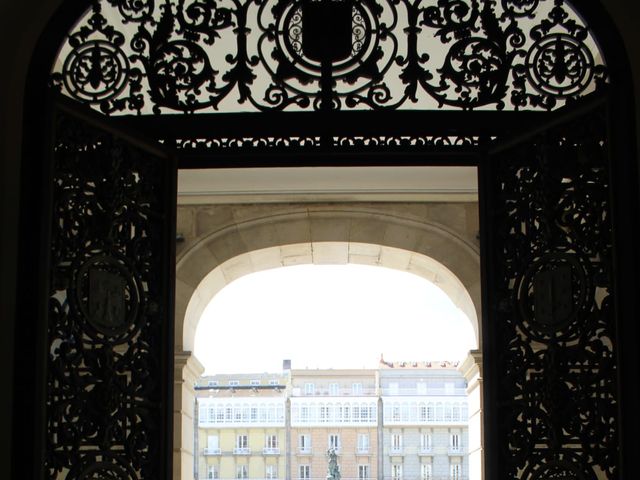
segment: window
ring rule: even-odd
[[[458,449],[460,446],[460,441],[459,434],[455,433],[452,433],[450,436],[450,447],[453,449]]]
[[[244,435],[238,435],[236,439],[236,447],[234,451],[234,453],[241,454],[246,454],[250,453],[248,446],[248,439],[247,435],[242,434]]]
[[[310,453],[311,451],[311,439],[310,435],[305,434],[301,434],[298,438],[298,446],[300,453]]]
[[[221,453],[220,452],[219,441],[219,437],[216,435],[208,435],[207,440],[207,445],[205,454],[213,455]]]
[[[400,434],[392,434],[391,439],[391,449],[392,453],[400,453],[402,450],[402,435]]]
[[[461,465],[459,464],[453,464],[451,465],[450,466],[450,479],[453,480],[459,480],[462,478],[461,473]]]
[[[427,406],[423,404],[420,404],[418,408],[419,412],[419,421],[422,422],[426,422],[427,420]]]
[[[211,480],[215,480],[219,479],[219,475],[217,465],[208,465],[207,468],[207,479]]]
[[[430,433],[422,433],[420,436],[420,451],[423,452],[430,452],[432,448],[432,438]]]
[[[445,382],[444,388],[445,392],[444,391],[445,395],[453,395],[455,391],[455,383],[453,382]]]
[[[362,383],[353,383],[352,386],[352,394],[355,395],[362,395]]]
[[[250,385],[253,386],[259,386],[261,383],[259,379],[253,379],[251,380],[250,381]]]
[[[299,480],[309,480],[310,478],[310,465],[299,465],[299,477],[298,475]]]
[[[357,449],[358,453],[368,453],[370,445],[369,440],[369,434],[367,433],[359,433],[357,439]]]
[[[219,382],[216,380],[212,380],[208,381],[208,386],[210,387],[214,387],[219,385]]]
[[[265,446],[264,453],[279,453],[278,443],[278,439],[277,435],[273,434],[268,434],[270,435],[266,435],[265,442]]]
[[[330,383],[329,386],[329,394],[332,396],[339,396],[340,392],[339,391],[339,384],[337,383]]]
[[[424,463],[426,464],[421,464],[421,480],[432,480],[433,477],[432,472],[432,464],[430,463]]]
[[[229,386],[239,386],[240,382],[237,380],[229,380],[228,383]]]
[[[358,480],[368,480],[369,478],[369,465],[365,464],[360,464],[362,465],[358,465]]]
[[[455,422],[461,421],[461,410],[459,405],[457,404],[456,403],[453,407],[452,416],[452,420]]]
[[[448,423],[452,421],[452,405],[448,404],[445,405],[444,414],[444,421]]]
[[[265,479],[270,480],[277,479],[277,466],[275,465],[266,465],[265,472]]]
[[[392,420],[396,422],[399,422],[400,420],[400,406],[396,404],[392,408]]]
[[[402,480],[402,464],[392,464],[392,480]]]
[[[276,379],[271,379],[273,380],[269,380],[269,385],[274,386],[275,386],[279,385],[279,381]]]
[[[311,383],[305,383],[305,385],[304,389],[305,395],[314,395],[315,393],[315,384]]]
[[[339,434],[330,434],[329,436],[329,440],[328,447],[331,449],[339,450],[340,448],[340,438]]]
[[[236,478],[240,480],[244,480],[248,478],[248,472],[247,465],[238,465],[236,469]]]

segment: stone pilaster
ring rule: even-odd
[[[194,480],[194,461],[197,461],[197,452],[194,452],[194,439],[197,432],[194,425],[195,383],[204,371],[204,367],[190,351],[175,352],[174,361],[174,403],[173,480]]]
[[[467,382],[468,410],[468,449],[469,480],[484,480],[484,470],[483,466],[484,454],[484,437],[482,415],[483,417],[483,391],[482,368],[482,353],[478,350],[472,350],[459,367],[459,371],[463,374]]]

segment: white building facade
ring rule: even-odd
[[[386,362],[381,359],[379,368],[370,370],[290,370],[288,361],[285,373],[270,381],[267,375],[220,375],[202,378],[197,385],[197,432],[195,436],[196,465],[194,471],[194,479],[233,480],[325,480],[327,473],[327,449],[336,449],[342,480],[469,480],[469,449],[467,383],[454,362]]]

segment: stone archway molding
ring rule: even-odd
[[[413,219],[361,210],[340,209],[336,210],[308,211],[264,216],[245,221],[228,224],[202,238],[180,257],[177,263],[176,276],[176,352],[192,351],[198,322],[204,309],[217,292],[233,281],[247,274],[278,267],[303,264],[352,264],[374,265],[411,272],[434,283],[446,293],[456,306],[464,312],[472,324],[479,349],[481,345],[479,324],[480,314],[480,261],[478,248],[447,227],[433,222],[419,222]]]

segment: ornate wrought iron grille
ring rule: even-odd
[[[490,247],[494,278],[491,287],[494,293],[492,305],[495,351],[498,356],[497,415],[500,478],[593,480],[618,478],[618,417],[615,319],[612,283],[613,273],[612,233],[609,191],[606,110],[600,108],[503,152],[493,158],[495,173],[491,222],[496,232]]]
[[[293,111],[321,109],[323,92],[329,91],[332,110],[387,109],[429,109],[552,110],[593,91],[607,81],[606,65],[589,30],[566,0],[354,0],[351,5],[351,50],[349,55],[330,64],[330,77],[324,76],[321,62],[309,56],[304,47],[304,0],[98,0],[71,32],[54,65],[50,82],[66,95],[111,115],[131,113]],[[327,39],[331,34],[330,25],[326,26]]]
[[[54,153],[54,185],[48,339],[47,432],[46,466],[47,478],[74,480],[103,479],[131,480],[167,478],[162,459],[168,455],[169,429],[167,406],[170,374],[172,309],[170,272],[171,212],[176,205],[171,193],[171,167],[166,158],[150,153],[65,112],[59,112],[56,118]]]

